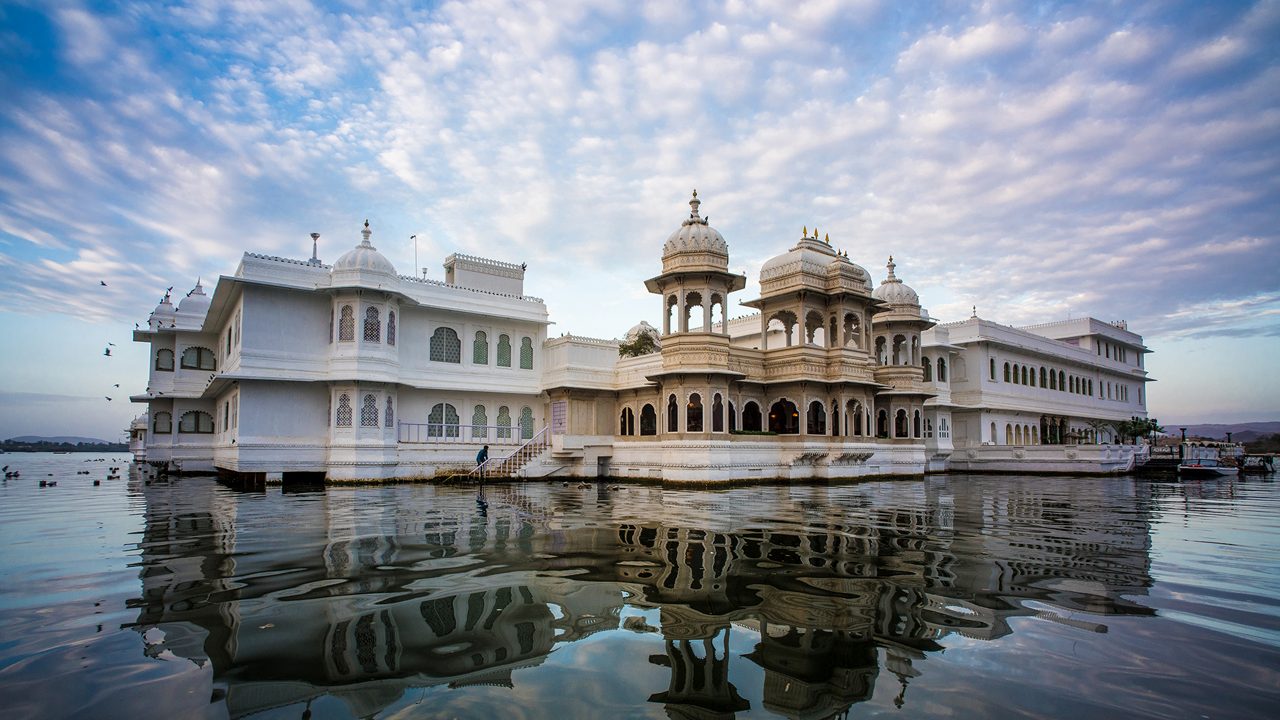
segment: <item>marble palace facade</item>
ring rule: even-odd
[[[620,357],[620,340],[546,336],[550,315],[542,300],[524,294],[524,265],[451,254],[443,281],[401,275],[373,245],[367,222],[360,243],[329,266],[313,254],[305,261],[245,253],[234,275],[221,277],[210,296],[199,283],[175,306],[168,293],[133,339],[150,345],[149,386],[131,399],[148,407],[131,429],[135,454],[149,463],[185,471],[215,470],[266,480],[378,481],[471,472],[480,446],[490,445],[489,474],[524,477],[616,477],[679,483],[913,475],[939,471],[1118,472],[1131,467],[1136,447],[1116,444],[1110,423],[1145,415],[1144,344],[1123,324],[1087,318],[1016,328],[977,317],[940,325],[922,309],[918,294],[898,277],[891,257],[881,283],[813,231],[761,266],[758,297],[738,302],[756,313],[730,319],[731,295],[745,288],[746,277],[730,272],[727,241],[702,216],[695,192],[688,216],[663,244],[660,272],[643,282],[661,311],[661,329],[642,323],[627,331],[626,342],[649,333],[653,351]]]

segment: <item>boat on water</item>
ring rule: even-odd
[[[1238,475],[1239,470],[1233,453],[1235,446],[1228,448],[1226,453],[1219,443],[1186,443],[1182,449],[1182,458],[1178,466],[1178,476],[1185,478],[1213,478]]]
[[[1245,455],[1240,468],[1241,473],[1270,474],[1275,472],[1275,467],[1274,458],[1270,455]]]
[[[1214,478],[1228,476],[1234,476],[1238,474],[1238,468],[1233,465],[1224,464],[1215,458],[1202,458],[1200,459],[1187,459],[1177,467],[1179,475],[1184,478]]]

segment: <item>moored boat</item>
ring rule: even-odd
[[[1181,477],[1188,478],[1212,478],[1237,475],[1239,470],[1235,466],[1222,464],[1218,459],[1204,458],[1200,459],[1188,459],[1178,466],[1178,472]]]

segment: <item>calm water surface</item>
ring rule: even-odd
[[[712,491],[570,483],[493,486],[483,490],[419,485],[241,493],[204,478],[147,481],[129,472],[122,456],[7,454],[3,461],[23,474],[0,485],[0,703],[5,717],[300,718],[711,718],[942,717],[969,718],[1274,718],[1280,701],[1280,488],[1270,479],[1153,483],[1136,479],[952,476],[831,486],[774,486]],[[112,465],[126,467],[121,479],[106,479]]]

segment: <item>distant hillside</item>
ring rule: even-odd
[[[97,439],[71,436],[53,437],[44,438],[36,436],[22,436],[0,441],[0,450],[7,452],[115,452],[127,450],[127,445],[122,442],[109,442]]]
[[[77,444],[83,443],[92,444],[112,444],[112,441],[96,438],[73,436],[20,436],[9,438],[6,442],[21,443],[37,443],[41,442]]]
[[[1167,433],[1176,436],[1180,434],[1180,427],[1187,427],[1187,437],[1196,437],[1225,440],[1228,432],[1232,433],[1232,440],[1242,442],[1250,441],[1262,436],[1280,433],[1280,421],[1257,422],[1228,424],[1193,424],[1181,425],[1173,423],[1161,423]]]

